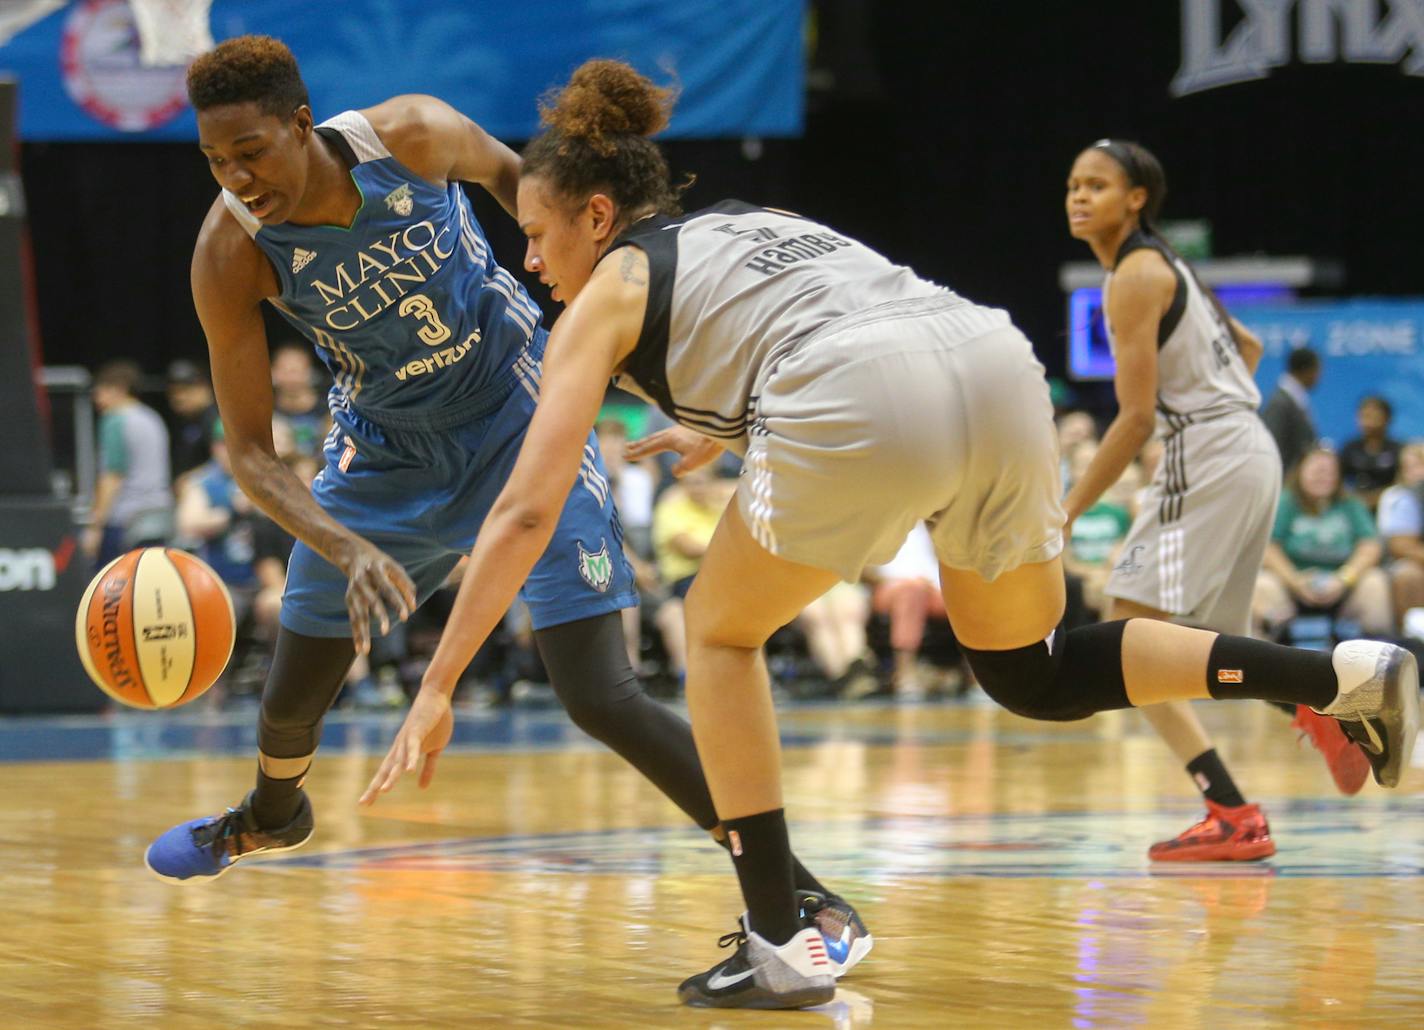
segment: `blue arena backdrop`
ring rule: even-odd
[[[1110,380],[1114,374],[1115,364],[1107,337],[1102,310],[1102,287],[1095,286],[1075,288],[1068,295],[1068,371],[1075,380]],[[1296,294],[1290,287],[1271,283],[1227,284],[1215,286],[1214,290],[1228,309],[1234,311],[1241,306],[1290,302]]]
[[[425,92],[443,98],[504,140],[526,140],[538,130],[535,98],[591,56],[620,57],[660,82],[675,76],[682,92],[667,136],[695,138],[801,135],[805,79],[804,0],[545,0],[342,0],[340,5],[286,0],[214,0],[210,22],[216,40],[248,33],[269,33],[288,43],[300,61],[316,113],[326,114],[374,103],[402,92]],[[140,63],[137,30],[126,0],[75,0],[0,46],[0,72],[20,78],[20,138],[27,140],[190,140],[197,137],[193,115],[184,98],[182,67],[144,68]]]
[[[1256,376],[1264,400],[1275,389],[1290,349],[1309,346],[1322,357],[1322,378],[1310,401],[1320,437],[1337,448],[1356,435],[1355,410],[1361,396],[1375,393],[1388,399],[1394,411],[1391,435],[1400,440],[1424,439],[1424,298],[1278,301],[1269,297],[1270,287],[1255,297],[1229,286],[1216,290],[1233,314],[1261,338],[1266,349]],[[1070,368],[1089,373],[1078,378],[1110,378],[1114,367],[1096,315],[1101,300],[1095,288],[1074,291],[1070,299]]]
[[[1286,306],[1271,305],[1235,308],[1232,313],[1261,338],[1266,350],[1256,377],[1264,398],[1275,389],[1290,349],[1308,345],[1322,357],[1322,376],[1311,398],[1312,411],[1320,437],[1337,448],[1356,436],[1355,410],[1362,395],[1380,394],[1390,402],[1394,413],[1390,433],[1398,440],[1424,439],[1424,299],[1359,299],[1344,301],[1305,301]]]

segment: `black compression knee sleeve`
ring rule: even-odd
[[[620,613],[614,612],[536,631],[534,636],[552,686],[576,726],[611,748],[636,768],[701,827],[709,830],[719,822],[699,761],[689,725],[668,708],[647,696],[629,663]]]
[[[1070,721],[1085,718],[1100,711],[1132,707],[1125,690],[1121,656],[1124,621],[1092,624],[1065,632],[1061,624],[1047,641],[1005,651],[982,651],[960,646],[985,693],[1004,708],[1025,717],[1053,721]]]
[[[274,758],[300,758],[316,752],[321,722],[339,692],[354,656],[354,647],[351,638],[320,638],[301,635],[279,627],[271,669],[263,692],[258,729],[258,742],[261,753]]]

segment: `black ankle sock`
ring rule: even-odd
[[[831,896],[832,892],[819,881],[804,867],[793,853],[791,857],[792,863],[793,883],[797,891],[813,891],[825,896]]]
[[[301,784],[307,772],[288,779],[278,779],[267,776],[259,767],[257,775],[257,786],[252,796],[251,809],[258,826],[265,829],[276,829],[287,825],[295,816],[301,804]]]
[[[774,945],[784,944],[801,929],[798,906],[795,899],[791,855],[783,809],[779,809],[742,818],[723,821],[730,851],[746,903],[751,929]]]
[[[1214,748],[1209,749],[1187,764],[1186,771],[1206,798],[1214,803],[1228,807],[1238,807],[1246,803]]]
[[[1338,686],[1331,654],[1273,644],[1247,638],[1221,635],[1214,641],[1209,657],[1206,675],[1206,687],[1211,697],[1218,699],[1256,698],[1263,700],[1307,705],[1318,709],[1326,706],[1337,698]]]
[[[812,891],[827,897],[834,896],[832,892],[804,867],[794,853],[791,856],[794,888],[798,891]],[[725,836],[720,839],[713,837],[717,844],[730,852],[731,845]]]

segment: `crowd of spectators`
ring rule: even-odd
[[[1344,636],[1424,637],[1424,442],[1401,444],[1390,435],[1391,408],[1381,396],[1363,397],[1358,406],[1358,436],[1335,451],[1316,439],[1308,398],[1319,379],[1319,360],[1295,356],[1262,415],[1293,456],[1253,605],[1254,633],[1279,640],[1322,647]],[[140,398],[141,370],[127,361],[108,364],[96,374],[94,400],[99,412],[100,474],[86,547],[97,564],[135,546],[165,543],[201,556],[228,584],[239,620],[239,647],[214,698],[217,703],[260,692],[275,635],[292,538],[248,501],[233,478],[211,385],[200,365],[180,360],[169,368],[163,397],[150,406]],[[963,693],[974,683],[955,646],[939,590],[938,567],[927,530],[920,524],[892,560],[829,592],[768,643],[768,662],[779,691],[793,697],[854,700],[879,695],[905,700]],[[624,614],[630,661],[656,694],[677,697],[687,668],[682,606],[718,522],[735,490],[737,463],[732,457],[674,480],[668,459],[626,460],[627,440],[664,424],[658,414],[614,404],[596,427],[642,603]],[[1103,589],[1162,450],[1153,440],[1107,494],[1072,525],[1064,555],[1071,625],[1097,620],[1107,608]],[[397,625],[354,665],[342,703],[360,707],[402,707],[418,684],[449,611],[462,569],[458,566],[445,586],[407,623]],[[292,340],[273,349],[274,442],[278,455],[304,483],[316,477],[328,428],[325,375],[305,344]],[[548,697],[526,614],[518,602],[466,674],[465,697],[487,704]],[[1057,416],[1065,491],[1091,462],[1098,445],[1098,422],[1087,410],[1063,410]]]

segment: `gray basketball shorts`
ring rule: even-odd
[[[1029,343],[1002,312],[939,297],[892,303],[841,319],[785,357],[761,386],[736,499],[753,537],[775,555],[857,580],[866,564],[882,564],[894,556],[917,520],[928,522],[939,560],[952,568],[972,570],[991,580],[1023,563],[1049,560],[1061,553],[1063,517],[1055,430],[1044,372]]]
[[[1108,596],[1135,602],[1170,614],[1179,622],[1226,633],[1243,634],[1249,631],[1252,593],[1270,535],[1281,490],[1281,462],[1274,442],[1256,413],[1245,411],[1187,426],[1166,440],[1164,452],[1104,590]]]

